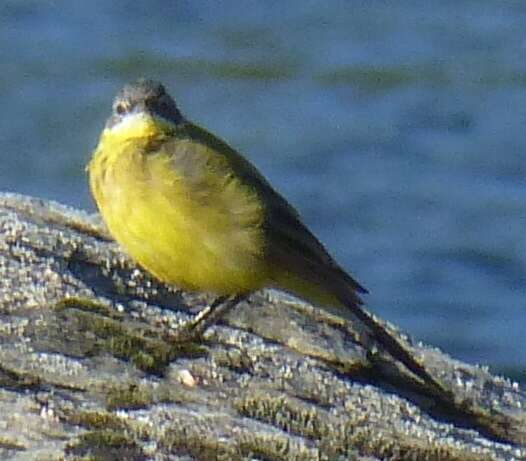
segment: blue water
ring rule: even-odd
[[[6,0],[0,3],[0,101],[2,112],[0,127],[0,189],[46,197],[94,211],[83,169],[109,111],[112,97],[123,83],[143,75],[162,80],[176,97],[183,112],[240,148],[300,210],[306,221],[338,258],[372,293],[366,298],[370,309],[398,325],[418,339],[437,346],[465,361],[490,365],[492,370],[526,381],[526,86],[526,2],[518,1],[463,0],[434,2],[410,1],[219,1],[93,1],[89,2]]]

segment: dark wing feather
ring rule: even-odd
[[[178,130],[178,137],[190,137],[193,141],[202,143],[213,149],[219,155],[223,156],[236,176],[259,195],[266,211],[264,226],[268,241],[267,248],[267,256],[271,264],[288,268],[297,275],[304,276],[306,281],[322,285],[329,291],[334,290],[332,294],[340,298],[345,297],[349,303],[362,304],[355,292],[362,293],[368,292],[339,266],[319,241],[302,222],[298,212],[277,192],[273,188],[252,164],[224,142],[198,126],[188,123],[183,130]]]
[[[273,199],[269,201],[270,205],[265,226],[270,243],[268,247],[269,257],[272,262],[280,266],[289,268],[297,274],[303,276],[306,281],[319,285],[337,297],[345,296],[346,300],[353,304],[361,304],[361,299],[355,294],[368,292],[336,263],[319,241],[301,221],[296,211],[276,192],[272,190]]]

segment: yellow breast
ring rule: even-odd
[[[190,138],[175,137],[151,117],[136,117],[117,129],[104,131],[89,167],[90,186],[100,211],[112,235],[137,262],[160,279],[186,289],[210,291],[219,294],[232,294],[252,291],[261,287],[268,276],[264,258],[264,239],[263,230],[264,210],[256,193],[235,177],[222,156],[218,156],[213,149]]]

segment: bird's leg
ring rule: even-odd
[[[191,319],[184,323],[173,333],[172,340],[179,341],[190,341],[199,339],[206,329],[214,324],[225,314],[245,299],[246,299],[247,295],[243,294],[242,295],[228,296],[221,296],[215,299],[211,304],[204,308],[196,315]]]

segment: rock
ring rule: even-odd
[[[9,194],[0,194],[0,458],[18,460],[55,459],[140,460],[242,460],[499,460],[526,459],[526,398],[516,383],[491,375],[486,369],[463,364],[428,346],[414,343],[390,325],[386,326],[439,384],[433,387],[413,375],[367,338],[358,322],[345,321],[272,290],[255,294],[207,332],[200,343],[176,343],[171,336],[175,328],[210,301],[211,296],[186,293],[162,284],[143,272],[112,242],[97,218],[52,202]]]

